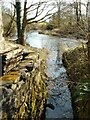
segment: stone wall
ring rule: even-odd
[[[44,52],[41,50],[30,50],[29,46],[28,49],[20,46],[19,50],[21,47],[23,51],[21,55],[22,56],[20,62],[19,62],[5,74],[6,75],[1,76],[0,81],[0,113],[1,119],[5,119],[7,120],[14,119],[14,120],[18,119],[22,119],[39,120],[43,119],[43,114],[45,103],[46,98],[47,94],[46,89],[46,83],[47,77],[45,73],[45,56],[44,57],[43,54],[45,55],[45,51]],[[11,60],[15,60],[17,58],[13,57]],[[4,50],[4,53],[1,55],[3,56],[5,52]],[[7,69],[9,67],[9,63],[8,65]],[[8,61],[10,62],[10,60]],[[10,57],[10,54],[9,55]]]

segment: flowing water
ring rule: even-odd
[[[50,118],[51,120],[57,118],[62,120],[67,118],[69,119],[73,119],[73,112],[72,108],[70,92],[68,88],[67,79],[68,81],[66,71],[63,65],[62,60],[62,54],[65,50],[69,50],[69,48],[73,48],[79,45],[81,43],[77,41],[77,40],[65,38],[61,38],[53,36],[51,36],[40,34],[39,35],[37,31],[32,31],[32,32],[28,34],[28,39],[27,41],[31,46],[39,48],[47,48],[49,52],[47,59],[47,69],[46,71],[49,77],[48,84],[48,97],[47,104],[52,104],[54,106],[54,110],[48,107],[46,109],[45,117],[46,115],[46,120]]]

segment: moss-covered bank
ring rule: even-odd
[[[74,119],[76,120],[81,119],[85,120],[86,119],[90,119],[90,78],[88,72],[89,71],[88,68],[87,50],[87,46],[85,44],[84,46],[78,47],[73,50],[66,52],[63,54],[63,61],[64,65],[66,68],[69,79],[68,84],[69,82],[69,86],[71,93],[72,98],[72,102],[74,113]]]

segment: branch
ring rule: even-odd
[[[31,18],[27,19],[27,22],[28,24],[33,23],[33,19],[34,21],[35,22],[40,21],[44,19],[45,17],[50,16],[54,13],[48,13],[51,11],[55,8],[55,6],[53,7],[49,10],[48,10],[44,16],[38,20],[34,20],[37,18],[41,15],[43,15],[41,14],[45,11],[44,10],[48,8],[51,4],[48,4],[48,6],[46,1],[46,3],[44,2],[40,3],[39,2],[35,16]],[[39,10],[40,7],[42,7],[40,6],[44,4],[41,3],[45,3],[43,7],[43,8]]]
[[[37,2],[37,6],[32,10],[36,10],[35,16],[29,19],[27,19],[27,22],[32,20],[36,18],[41,15],[44,10],[46,6],[46,3],[48,2],[39,2],[38,4]],[[42,9],[40,10],[38,9],[42,7],[42,5],[44,5]],[[29,11],[27,11],[27,13],[33,11],[31,10]],[[43,4],[45,3],[45,5]]]
[[[44,21],[52,17],[51,17],[53,13],[50,13],[50,14],[46,15],[40,19],[39,20],[29,21],[29,22],[27,22],[27,24],[36,23],[42,21],[42,20]],[[47,16],[48,18],[46,18]],[[46,19],[45,18],[46,18]]]
[[[24,3],[24,10],[23,17],[23,21],[22,26],[24,27],[26,23],[26,19],[27,15],[26,13],[27,9],[26,10],[27,0],[25,0]]]
[[[11,18],[11,21],[9,22],[8,29],[5,34],[6,37],[10,35],[12,28],[12,27],[14,20],[15,15],[15,11],[14,9],[14,14]]]
[[[35,3],[33,4],[32,4],[28,7],[25,9],[29,10],[31,7],[39,5],[37,4],[39,3]],[[48,3],[44,1],[45,2],[38,2],[41,4]]]
[[[46,6],[46,3],[45,3],[42,9],[38,11],[39,16],[44,10]],[[38,8],[37,7],[29,11],[26,12],[28,13],[34,11]]]
[[[13,5],[16,10],[16,5],[14,3],[10,2],[11,4],[12,5]]]

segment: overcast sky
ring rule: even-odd
[[[8,3],[12,1],[15,1],[15,0],[1,0]],[[29,3],[31,1],[37,2],[40,1],[40,0],[27,0]],[[77,0],[63,0],[63,1],[66,1],[66,2],[72,2]],[[84,2],[84,3],[87,2],[88,0],[81,0],[81,2]],[[24,0],[21,0],[22,3]],[[43,0],[41,0],[42,2]],[[60,0],[61,2],[62,0]],[[53,1],[55,1],[53,0]],[[17,1],[18,1],[18,0]],[[45,1],[45,0],[44,0]],[[79,0],[78,1],[79,1]]]
[[[14,2],[16,0],[2,0],[4,5],[9,8],[11,8],[11,6],[10,2]],[[42,1],[46,1],[44,0],[27,0],[28,2],[28,6],[30,2],[35,2]],[[65,1],[71,3],[75,1],[77,0],[58,0],[57,1],[59,1]],[[82,12],[85,13],[86,9],[85,11],[85,7],[82,6]],[[87,3],[88,0],[81,0],[81,2],[86,3]],[[21,0],[22,4],[25,0]],[[52,1],[56,1],[54,0]],[[76,1],[80,1],[78,0]],[[17,1],[18,1],[19,0],[17,0]],[[50,0],[50,1],[51,1],[51,0]]]

